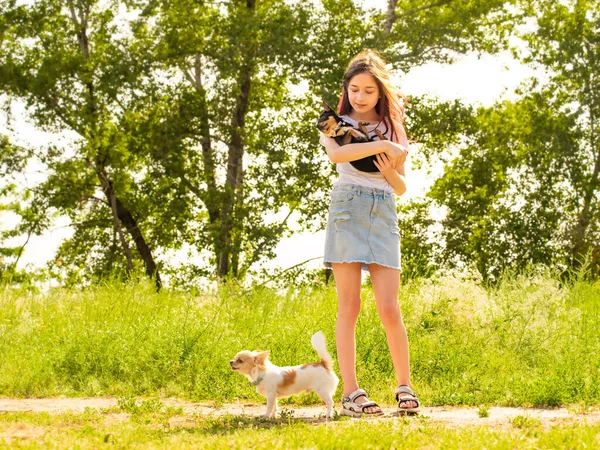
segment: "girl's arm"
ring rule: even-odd
[[[405,161],[408,154],[408,144],[409,146],[405,131],[400,138],[400,143],[396,144],[401,150],[402,154],[397,159],[391,159],[385,154],[377,155],[377,161],[373,161],[382,173],[383,173],[386,180],[392,187],[394,189],[394,193],[399,196],[403,195],[407,191],[405,175]],[[401,123],[400,125],[404,132],[404,128]]]
[[[404,168],[404,161],[396,167],[394,167],[393,162],[386,154],[378,154],[374,163],[394,190],[394,193],[398,196],[403,195],[406,191],[406,184]]]
[[[328,156],[332,163],[339,163],[353,161],[369,156],[381,153],[386,153],[393,157],[399,157],[395,155],[401,151],[389,145],[389,141],[374,141],[370,142],[349,144],[341,146],[332,138],[330,138],[321,133],[320,142],[326,149]]]

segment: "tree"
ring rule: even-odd
[[[157,3],[138,30],[140,42],[159,43],[152,51],[170,73],[178,74],[176,85],[167,89],[159,84],[152,89],[153,94],[143,106],[150,114],[140,114],[132,128],[145,130],[136,137],[137,148],[152,158],[152,168],[145,184],[151,197],[164,198],[179,233],[203,248],[211,248],[218,275],[243,276],[252,264],[273,254],[274,247],[287,230],[290,214],[297,212],[304,224],[311,223],[306,218],[322,215],[326,207],[324,193],[329,187],[330,170],[319,149],[313,124],[318,114],[315,97],[323,93],[328,100],[337,93],[344,65],[352,55],[364,47],[377,43],[380,22],[374,22],[350,1],[325,1],[323,11],[314,11],[308,3],[300,2],[293,7],[277,2],[230,2],[221,11],[185,1]],[[297,84],[303,79],[308,79],[309,92],[299,99],[292,95],[290,84]],[[269,225],[267,217],[282,213],[283,220]],[[190,220],[187,211],[198,211],[197,221]],[[486,11],[498,9],[491,1]],[[158,179],[170,184],[159,187]],[[220,183],[216,174],[225,173]],[[467,35],[461,34],[463,45]],[[473,21],[483,21],[478,15]]]
[[[427,2],[420,0],[412,0],[406,1],[388,0],[386,13],[374,15],[373,19],[378,25],[376,39],[379,47],[385,50],[386,59],[395,67],[405,71],[429,61],[442,62],[452,62],[457,55],[472,52],[486,52],[493,53],[507,48],[510,34],[520,15],[513,6],[516,1],[490,0],[481,1],[463,0],[443,0]]]
[[[445,263],[452,266],[474,263],[484,279],[493,280],[506,268],[521,269],[530,264],[557,264],[564,268],[577,268],[585,258],[598,244],[600,147],[598,143],[598,47],[598,3],[577,1],[567,5],[551,2],[530,2],[540,12],[537,30],[522,34],[529,46],[523,57],[525,62],[535,63],[546,72],[547,82],[531,80],[520,89],[521,98],[515,102],[504,102],[491,108],[480,108],[457,157],[449,162],[443,176],[434,184],[429,196],[448,210],[443,223],[443,253]]]
[[[547,89],[555,92],[555,106],[572,114],[575,118],[573,129],[579,136],[578,143],[570,150],[574,153],[573,164],[569,167],[570,185],[574,194],[569,205],[569,212],[577,217],[571,221],[568,236],[572,266],[577,266],[588,252],[595,248],[595,255],[600,247],[600,204],[600,93],[600,3],[596,0],[574,0],[563,2],[533,0],[524,2],[530,13],[538,11],[537,30],[522,35],[530,47],[530,53],[522,57],[525,62],[536,63],[546,68],[549,79]]]
[[[337,94],[345,63],[363,47],[379,47],[394,67],[404,70],[431,60],[446,61],[459,51],[496,49],[503,44],[508,15],[497,0],[442,2],[429,5],[390,2],[387,15],[357,8],[351,0],[325,0],[320,11],[310,2],[255,1],[201,2],[189,0],[109,2],[104,9],[95,1],[62,4],[54,0],[41,0],[30,6],[17,6],[14,0],[3,6],[0,25],[0,91],[27,102],[36,125],[51,130],[71,129],[80,134],[72,155],[60,148],[40,149],[35,155],[48,166],[49,179],[35,191],[47,207],[70,216],[76,229],[74,237],[61,247],[59,255],[72,272],[103,274],[111,270],[131,271],[137,258],[143,261],[148,275],[158,274],[155,254],[188,246],[209,254],[214,272],[220,276],[243,277],[252,264],[272,255],[276,244],[289,231],[289,218],[298,218],[303,226],[321,228],[332,169],[318,145],[314,122],[319,115],[317,98],[322,94],[329,100]],[[437,129],[452,134],[452,122],[412,130],[417,139]],[[213,271],[194,266],[191,272],[207,274]],[[307,93],[293,92],[301,84]],[[125,5],[127,14],[118,14]]]
[[[443,264],[450,267],[464,267],[473,264],[485,280],[493,281],[507,268],[522,269],[531,264],[558,264],[564,255],[561,246],[563,233],[562,222],[566,196],[560,187],[565,181],[565,167],[571,163],[570,150],[577,138],[572,129],[573,118],[567,114],[558,114],[542,93],[526,97],[515,103],[505,102],[490,108],[480,108],[466,144],[462,146],[458,155],[448,163],[443,176],[436,181],[428,194],[436,203],[446,208],[446,215],[442,222],[442,252]]]
[[[148,161],[149,171],[140,184],[146,194],[158,200],[156,208],[165,210],[177,235],[169,242],[176,247],[192,242],[199,250],[210,249],[212,265],[219,276],[243,277],[253,263],[273,254],[274,247],[288,229],[288,219],[294,213],[309,215],[323,207],[319,198],[327,184],[321,173],[326,168],[322,155],[310,149],[314,144],[312,97],[294,94],[291,89],[301,80],[297,60],[306,48],[312,8],[307,1],[288,4],[279,1],[261,2],[230,2],[222,6],[201,5],[187,1],[157,2],[155,8],[144,13],[135,28],[137,40],[149,43],[155,66],[171,74],[171,83],[155,80],[130,117],[130,152]],[[269,217],[280,214],[282,218],[274,222]]]
[[[119,125],[128,104],[136,98],[133,94],[145,69],[130,52],[127,37],[119,37],[120,29],[115,20],[119,5],[112,1],[107,8],[93,0],[77,2],[72,1],[40,0],[30,5],[17,5],[15,0],[11,0],[3,6],[0,18],[0,91],[25,102],[36,125],[48,131],[67,129],[77,132],[79,139],[72,149],[75,154],[71,157],[64,149],[54,148],[39,152],[36,156],[48,166],[50,177],[38,190],[38,197],[46,206],[71,217],[75,224],[77,240],[78,233],[87,234],[92,222],[98,226],[98,218],[110,218],[127,260],[129,271],[133,268],[132,256],[124,233],[127,232],[145,266],[146,274],[154,278],[160,287],[160,276],[149,244],[143,232],[143,222],[132,211],[125,189],[128,182],[132,181],[131,167],[124,164]],[[98,242],[86,242],[86,249],[81,254],[94,247]],[[88,215],[96,216],[91,222],[86,219]],[[97,250],[104,254],[106,246]],[[97,190],[104,198],[96,197]]]
[[[23,271],[18,270],[17,266],[22,255],[25,246],[33,234],[44,228],[44,223],[51,218],[44,216],[36,207],[23,208],[20,202],[14,199],[17,186],[12,178],[13,173],[22,171],[31,153],[28,149],[11,144],[7,136],[0,136],[0,199],[6,200],[0,206],[0,212],[10,212],[28,217],[28,220],[23,222],[12,229],[0,230],[0,283],[7,281],[11,282],[27,280],[27,274]],[[24,244],[15,246],[6,245],[5,240],[26,235]]]

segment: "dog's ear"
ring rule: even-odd
[[[271,351],[261,351],[263,352],[259,352],[254,358],[254,361],[259,364],[264,364],[265,361],[268,356],[269,356],[270,352]]]
[[[332,109],[329,105],[328,105],[324,99],[323,100],[323,104],[324,110],[328,112],[333,110]]]

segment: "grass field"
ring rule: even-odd
[[[11,397],[79,396],[168,397],[223,403],[236,401],[262,403],[262,399],[244,377],[231,372],[227,363],[239,349],[270,349],[272,362],[283,365],[314,361],[316,356],[310,345],[310,335],[322,329],[335,359],[334,333],[336,305],[335,287],[318,286],[280,292],[266,288],[245,290],[231,283],[212,293],[154,292],[151,283],[94,286],[80,291],[56,289],[43,295],[12,287],[0,287],[0,396]],[[486,289],[473,280],[449,278],[412,282],[402,287],[399,298],[409,336],[414,386],[425,405],[466,405],[478,407],[484,416],[487,405],[554,407],[562,405],[578,408],[600,406],[600,284],[579,280],[563,285],[547,273],[506,279],[494,288]],[[598,426],[566,424],[557,428],[529,427],[498,430],[481,427],[448,430],[438,424],[412,420],[365,424],[341,421],[319,426],[301,421],[286,424],[262,423],[237,417],[225,418],[186,417],[194,426],[171,429],[163,412],[142,420],[113,421],[106,413],[90,411],[87,415],[0,414],[1,427],[12,427],[15,421],[55,431],[42,433],[45,445],[70,446],[73,439],[85,439],[93,447],[108,434],[134,446],[194,446],[202,440],[220,446],[284,448],[302,443],[304,447],[339,448],[376,442],[385,448],[443,444],[444,448],[464,448],[468,442],[481,442],[480,448],[537,448],[573,440],[597,448]],[[394,375],[382,327],[377,316],[371,291],[365,286],[362,311],[357,328],[358,375],[360,383],[381,405],[390,405],[393,399]],[[280,402],[281,407],[320,404],[315,394],[302,394]]]
[[[309,341],[314,331],[323,330],[335,359],[334,336],[336,301],[334,286],[278,292],[264,288],[246,291],[232,284],[215,293],[186,294],[171,292],[155,293],[149,283],[126,286],[118,284],[92,287],[81,291],[54,290],[42,296],[9,287],[0,288],[0,395],[16,397],[113,395],[118,397],[140,395],[206,400],[261,399],[243,377],[230,371],[228,362],[239,349],[270,349],[272,361],[279,365],[296,364],[316,359]],[[450,279],[412,283],[400,289],[400,304],[409,335],[413,382],[426,405],[475,405],[481,404],[551,406],[600,403],[600,285],[577,280],[565,288],[549,276],[540,275],[506,280],[494,289],[486,290],[473,281]],[[394,376],[383,329],[379,321],[370,289],[364,288],[363,307],[357,328],[358,373],[361,386],[384,403],[392,400]],[[293,398],[294,402],[316,403],[316,396],[309,395]]]

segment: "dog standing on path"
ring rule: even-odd
[[[246,376],[252,384],[256,386],[257,392],[266,397],[267,401],[267,411],[260,417],[275,417],[277,410],[277,398],[285,397],[305,391],[315,391],[320,398],[324,401],[327,407],[326,417],[331,418],[333,414],[333,396],[337,387],[339,380],[333,370],[333,361],[327,349],[323,332],[316,332],[311,339],[311,344],[321,359],[317,362],[293,366],[280,367],[273,364],[268,359],[270,351],[240,351],[230,363],[231,369]]]

